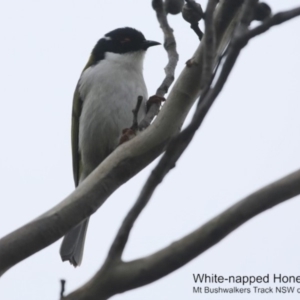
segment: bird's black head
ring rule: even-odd
[[[95,63],[100,60],[104,59],[105,52],[110,52],[115,53],[122,54],[144,50],[145,52],[150,46],[160,45],[160,43],[153,41],[146,40],[144,36],[141,32],[129,27],[119,28],[112,31],[108,33],[101,39],[97,43],[92,52]]]

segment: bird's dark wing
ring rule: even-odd
[[[81,168],[81,158],[79,150],[79,124],[81,112],[82,110],[83,100],[80,95],[79,90],[79,88],[80,80],[79,80],[76,87],[73,98],[72,119],[71,137],[72,149],[73,172],[74,180],[76,188],[77,187],[79,183]],[[94,64],[94,56],[92,55],[91,54],[90,58],[82,72],[83,72],[92,65]]]

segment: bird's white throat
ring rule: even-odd
[[[120,54],[116,53],[108,52],[105,53],[105,60],[108,62],[113,62],[119,64],[126,65],[131,68],[141,71],[143,70],[143,63],[145,55],[145,51],[144,50],[140,50],[140,51],[126,53]]]

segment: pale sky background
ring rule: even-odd
[[[123,26],[131,26],[142,31],[148,39],[162,41],[162,35],[149,1],[118,0],[112,1],[95,0],[33,1],[10,0],[1,2],[0,25],[2,44],[0,52],[1,100],[0,134],[2,142],[0,154],[1,184],[0,237],[5,235],[33,219],[61,201],[74,189],[71,163],[70,124],[72,97],[76,82],[94,44],[108,31]],[[218,98],[197,135],[174,169],[165,179],[135,225],[123,258],[127,260],[151,254],[195,229],[243,197],[261,187],[300,168],[300,142],[299,138],[300,120],[300,86],[299,82],[300,58],[300,17],[273,29],[252,41],[242,53],[224,89]],[[268,274],[300,275],[300,253],[299,222],[300,196],[254,218],[209,250],[176,272],[150,285],[113,297],[114,300],[215,299],[299,299],[299,295],[257,295],[197,295],[192,293],[193,273],[202,273],[224,275],[264,275]],[[67,293],[82,285],[98,270],[106,256],[108,248],[122,220],[134,202],[153,165],[153,164],[113,194],[92,218],[89,227],[82,266],[76,269],[60,260],[59,251],[61,240],[20,263],[6,273],[0,280],[0,300],[12,300],[59,299],[60,281],[63,277],[67,282],[66,289]],[[197,47],[198,39],[179,14],[169,18],[177,39],[180,60],[177,70],[177,76]],[[163,78],[163,68],[168,60],[162,46],[149,49],[145,62],[145,78],[150,96],[154,93]],[[300,5],[298,0],[274,0],[269,2],[275,12]]]

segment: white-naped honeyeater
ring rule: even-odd
[[[146,50],[150,47],[161,44],[157,42],[146,40],[142,33],[132,28],[126,27],[111,31],[98,41],[93,49],[89,60],[81,74],[74,94],[72,116],[72,141],[73,171],[75,186],[79,185],[119,144],[123,129],[128,128],[132,125],[133,119],[132,111],[136,105],[138,96],[143,96],[143,102],[138,114],[138,121],[142,119],[146,111],[147,91],[143,76],[143,62]],[[77,266],[81,264],[87,227],[88,227],[89,217],[67,233],[64,238],[60,250],[60,254],[63,261],[69,260],[72,265]]]

